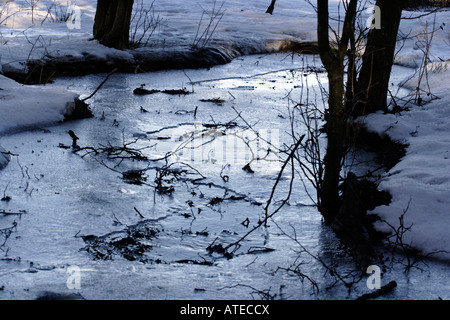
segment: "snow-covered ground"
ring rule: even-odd
[[[11,133],[29,128],[35,128],[40,125],[53,124],[59,121],[63,121],[65,115],[70,115],[75,106],[75,99],[79,98],[77,94],[66,90],[36,86],[24,86],[12,80],[0,75],[0,95],[1,99],[0,112],[1,116],[0,121],[0,134]]]
[[[421,13],[406,12],[400,26],[400,34],[403,39],[398,43],[399,51],[395,60],[397,65],[413,68],[413,75],[405,75],[402,71],[395,73],[395,67],[391,79],[403,89],[410,92],[405,96],[399,95],[406,100],[417,99],[418,95],[424,101],[423,105],[406,104],[400,98],[396,103],[409,109],[394,115],[380,113],[369,115],[365,120],[367,127],[381,134],[387,134],[395,140],[408,144],[406,156],[386,174],[380,185],[380,189],[389,191],[393,197],[391,204],[373,210],[389,224],[397,229],[400,225],[400,219],[403,215],[403,226],[412,228],[404,234],[404,242],[435,258],[450,260],[450,215],[448,210],[450,203],[450,164],[449,160],[450,140],[450,113],[449,109],[450,97],[450,31],[449,27],[450,19],[447,11],[442,13],[427,15],[419,19],[408,19]],[[378,223],[379,230],[393,231],[384,223]],[[424,64],[425,53],[429,60]]]
[[[447,63],[441,63],[439,68],[430,68],[428,76],[430,86],[433,94],[440,98],[422,106],[409,106],[410,110],[395,115],[378,113],[369,115],[366,120],[369,129],[383,134],[387,134],[394,139],[408,144],[407,154],[382,180],[379,188],[389,191],[393,197],[392,202],[389,206],[378,207],[374,211],[396,229],[400,223],[399,218],[403,215],[403,224],[406,228],[411,227],[411,232],[406,232],[403,239],[405,244],[410,244],[428,254],[434,252],[432,256],[448,260],[450,256],[450,237],[449,233],[450,221],[450,132],[450,92],[448,85],[450,78],[450,71],[446,68]],[[405,83],[408,88],[415,91],[417,80],[417,76]],[[388,231],[393,231],[383,223],[378,223],[379,228]]]
[[[450,73],[447,69],[450,41],[450,20],[446,12],[422,17],[418,20],[403,20],[401,26],[402,33],[409,36],[396,58],[397,64],[417,69],[421,64],[426,41],[424,30],[436,29],[430,48],[430,59],[434,64],[429,66],[428,81],[432,94],[440,97],[422,106],[407,105],[410,110],[393,115],[377,113],[367,117],[365,121],[369,129],[387,134],[408,144],[407,155],[383,179],[379,189],[387,190],[393,195],[392,203],[388,206],[377,208],[373,211],[394,226],[398,225],[398,218],[406,211],[404,225],[413,227],[404,235],[404,240],[426,253],[440,251],[433,256],[450,261],[450,213],[448,209],[450,204],[450,112],[448,108],[450,101],[450,91],[448,87]],[[24,68],[24,61],[51,56],[67,56],[82,57],[84,52],[100,57],[118,57],[132,59],[131,53],[110,49],[90,40],[96,0],[68,1],[81,9],[80,29],[70,27],[64,22],[53,22],[47,14],[52,1],[41,0],[33,14],[24,0],[2,3],[0,34],[0,66],[3,70]],[[266,51],[275,50],[280,43],[273,40],[293,39],[299,41],[315,41],[316,16],[313,8],[304,1],[278,1],[273,16],[265,13],[270,0],[245,1],[227,0],[222,7],[225,13],[213,37],[213,43],[233,43]],[[22,86],[0,75],[0,134],[4,135],[61,121],[67,109],[67,103],[72,103],[77,94],[69,89],[47,88],[43,86]],[[169,1],[155,0],[154,9],[162,21],[153,38],[153,47],[138,50],[169,50],[174,47],[188,49],[195,36],[203,10],[210,10],[214,4],[213,0],[193,2],[174,0]],[[402,84],[404,89],[415,91],[417,77],[409,78],[414,69],[403,71],[399,68],[393,72],[394,85]],[[5,166],[10,156],[0,147],[0,167]],[[334,16],[339,8],[339,1],[331,1]],[[62,10],[67,2],[56,2]],[[385,230],[386,224],[379,224],[379,228]],[[405,12],[406,18],[414,14]],[[217,1],[216,6],[220,7],[221,2]]]
[[[209,16],[203,14],[204,10],[219,13],[212,23],[210,30],[216,30],[205,34],[205,38],[212,36],[209,44],[218,43],[261,51],[266,50],[276,50],[282,44],[276,40],[292,39],[303,41],[315,39],[315,13],[312,7],[301,1],[294,1],[278,4],[274,16],[265,13],[268,5],[266,0],[260,0],[249,2],[235,0],[221,1],[209,0],[192,2],[188,1],[162,1],[156,0],[153,5],[155,19],[157,27],[146,48],[140,48],[134,52],[159,52],[178,50],[188,51],[198,33],[197,40],[209,26]],[[132,53],[107,48],[98,44],[97,41],[89,41],[92,36],[93,21],[95,14],[96,0],[58,1],[43,0],[37,3],[33,16],[27,1],[16,1],[4,4],[5,9],[0,21],[4,21],[0,29],[0,39],[2,43],[0,49],[1,63],[4,69],[23,69],[23,62],[29,59],[41,59],[50,56],[54,58],[70,56],[74,58],[83,57],[83,52],[100,59],[110,58],[133,59]],[[78,8],[79,16],[73,14],[73,19],[68,22],[56,21],[62,16],[66,16],[67,5]],[[139,12],[134,21],[145,18]],[[144,1],[146,8],[154,1]],[[53,2],[55,4],[50,11],[50,16],[48,12]]]

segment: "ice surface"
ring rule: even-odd
[[[256,55],[237,59],[228,65],[202,70],[168,71],[137,75],[115,74],[89,103],[96,115],[94,119],[57,124],[63,117],[68,102],[78,95],[86,96],[96,89],[105,75],[97,75],[74,79],[62,79],[46,87],[22,86],[0,75],[0,124],[1,140],[0,167],[10,158],[9,165],[0,172],[0,188],[10,200],[0,202],[0,209],[12,213],[0,216],[1,246],[0,299],[36,298],[44,292],[67,292],[68,266],[81,267],[82,290],[76,291],[88,299],[199,299],[212,298],[227,299],[260,297],[253,289],[268,290],[282,299],[317,298],[351,298],[366,290],[363,283],[350,297],[341,286],[317,295],[294,274],[274,271],[305,259],[301,270],[325,286],[334,279],[323,277],[325,271],[320,264],[304,255],[298,260],[300,248],[294,244],[286,246],[287,239],[274,224],[256,233],[246,241],[243,251],[254,245],[276,249],[261,255],[244,254],[229,260],[210,256],[204,249],[216,238],[231,242],[248,230],[242,223],[247,217],[252,225],[262,217],[261,207],[254,203],[266,201],[277,169],[263,164],[254,166],[256,175],[242,175],[242,161],[228,167],[206,148],[202,154],[202,172],[213,185],[193,185],[191,179],[176,181],[174,197],[156,196],[152,187],[127,183],[121,178],[124,170],[145,170],[146,182],[153,183],[157,171],[138,162],[126,162],[110,170],[101,162],[104,158],[82,157],[62,147],[73,143],[66,131],[74,129],[82,146],[99,146],[137,139],[137,146],[156,145],[146,150],[149,157],[160,156],[178,147],[185,132],[191,133],[198,124],[225,123],[236,118],[236,109],[258,129],[280,129],[282,141],[289,141],[287,110],[289,92],[298,99],[299,76],[306,63],[299,58],[286,55]],[[384,177],[380,187],[391,192],[394,201],[388,206],[378,208],[374,211],[395,227],[399,216],[407,209],[405,224],[413,226],[404,239],[427,253],[439,251],[436,255],[447,263],[429,263],[428,273],[412,270],[408,276],[400,270],[387,274],[382,281],[396,280],[400,286],[387,299],[419,298],[424,299],[448,298],[448,211],[449,172],[448,73],[445,62],[448,58],[448,18],[445,12],[423,17],[419,20],[402,20],[401,32],[410,36],[396,57],[396,64],[416,68],[421,64],[426,41],[423,30],[437,29],[431,47],[428,84],[439,99],[396,115],[372,114],[365,121],[370,129],[388,134],[409,144],[405,158]],[[23,8],[0,26],[1,69],[23,69],[25,60],[53,56],[84,57],[83,52],[100,58],[117,57],[132,60],[132,54],[103,47],[95,41],[90,41],[96,1],[72,1],[82,9],[81,29],[68,29],[66,24],[46,21],[41,25],[50,2],[42,0],[34,13],[37,23],[31,25],[31,12],[24,1],[8,2],[10,12]],[[262,0],[247,2],[225,1],[226,13],[213,38],[213,43],[247,45],[262,51],[276,50],[276,40],[285,39],[304,41],[315,41],[315,12],[305,1],[279,2],[273,16],[264,13],[269,1]],[[153,47],[138,50],[164,50],[187,47],[192,43],[203,9],[210,9],[214,1],[192,2],[174,0],[155,2],[155,10],[164,21],[155,36]],[[320,216],[300,186],[292,201],[275,219],[284,232],[295,230],[299,241],[309,249],[326,257],[337,249],[332,247],[333,234],[321,225]],[[112,260],[94,261],[85,249],[87,243],[81,236],[111,237],[122,234],[144,220],[146,227],[161,230],[144,256],[152,263],[132,262],[115,253]],[[151,95],[138,97],[131,92],[142,84],[149,89],[194,89],[194,93],[184,96]],[[402,81],[403,91],[415,90],[418,77],[409,78],[414,69],[394,68],[392,77],[393,87]],[[211,200],[244,195],[252,201],[226,200],[211,206]],[[308,57],[307,64],[319,65],[317,57]],[[175,261],[213,262],[212,266]],[[199,100],[218,99],[224,100],[223,105]],[[332,1],[335,16],[340,2]],[[220,176],[221,172],[229,177],[227,184]],[[337,262],[345,268],[348,264],[338,258]],[[226,196],[224,185],[230,190]]]
[[[251,227],[262,217],[262,205],[267,200],[276,170],[267,165],[254,166],[254,174],[244,173],[240,162],[213,162],[196,157],[191,161],[183,160],[208,178],[202,184],[191,183],[199,174],[180,164],[191,173],[174,184],[175,190],[172,196],[157,195],[151,186],[125,183],[120,172],[136,169],[145,169],[146,183],[153,184],[156,171],[138,162],[125,161],[116,167],[102,155],[83,157],[59,146],[72,144],[67,131],[72,129],[79,137],[80,146],[116,145],[121,143],[124,135],[127,141],[139,138],[136,146],[154,146],[144,152],[150,157],[158,156],[178,145],[183,132],[192,132],[197,124],[225,123],[236,118],[235,108],[258,128],[280,129],[280,141],[289,142],[286,94],[299,98],[300,89],[297,84],[304,73],[302,57],[292,58],[283,54],[249,56],[210,70],[186,70],[195,84],[191,95],[171,96],[161,93],[145,96],[134,95],[132,90],[142,84],[155,89],[179,88],[186,83],[183,71],[171,71],[140,75],[114,75],[90,102],[96,116],[91,119],[66,123],[2,137],[3,146],[17,155],[1,173],[1,179],[11,200],[1,204],[5,210],[22,214],[1,217],[1,230],[17,222],[17,227],[5,243],[0,280],[5,289],[1,293],[4,299],[22,299],[35,298],[46,292],[77,293],[87,299],[241,299],[262,298],[255,289],[265,291],[281,299],[349,298],[346,288],[339,287],[314,293],[310,283],[299,281],[298,276],[278,270],[302,261],[301,270],[325,287],[335,280],[323,276],[324,270],[320,263],[301,252],[301,248],[284,235],[296,236],[298,241],[310,251],[344,268],[353,266],[344,255],[337,257],[333,233],[322,225],[320,216],[300,185],[296,188],[289,205],[277,214],[267,229],[261,229],[247,239],[231,260],[207,252],[206,248],[216,239],[217,243],[230,243],[249,231],[243,223],[247,218]],[[382,281],[396,280],[400,285],[391,298],[427,298],[446,297],[448,289],[442,279],[444,266],[432,263],[429,274],[412,270],[409,277],[404,277],[402,270],[387,274]],[[157,230],[155,237],[143,238],[139,244],[148,246],[138,261],[130,261],[112,244],[126,237],[128,230]],[[51,88],[72,86],[72,90],[80,94],[92,91],[104,77],[100,75],[71,79],[59,79]],[[81,272],[81,290],[70,290],[67,285],[69,266],[79,267]],[[87,251],[90,241],[84,239],[105,239],[106,243]],[[249,200],[224,200],[212,205],[214,199],[243,195]],[[367,291],[364,281],[353,292],[353,297]],[[218,97],[224,100],[223,105],[199,100]],[[110,260],[94,260],[95,255],[111,253]],[[288,179],[284,179],[276,200],[281,200]],[[276,250],[258,254],[246,253],[264,248]],[[421,282],[418,286],[410,287],[409,279]],[[244,149],[238,149],[237,156],[245,155]],[[108,169],[98,161],[102,161],[116,171]],[[221,174],[230,177],[225,183]],[[198,107],[196,118],[192,112]],[[311,75],[311,84],[317,76]],[[157,137],[170,137],[161,141]]]

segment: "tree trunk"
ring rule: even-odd
[[[267,10],[266,13],[273,14],[274,9],[276,1],[277,0],[272,0],[270,5]]]
[[[134,0],[98,0],[93,32],[94,38],[104,45],[110,47],[122,50],[128,47],[129,43],[129,33],[132,11]]]
[[[329,87],[328,110],[326,127],[327,137],[327,145],[326,154],[324,160],[324,176],[319,192],[320,203],[319,204],[319,209],[326,221],[332,222],[339,210],[340,202],[339,189],[341,166],[345,150],[344,146],[346,122],[346,113],[344,101],[344,61],[347,50],[348,44],[354,31],[354,19],[356,14],[357,0],[351,0],[348,6],[344,22],[343,30],[337,49],[331,48],[329,40],[329,25],[328,0],[318,0],[317,13],[318,11],[318,42],[321,59],[328,73]]]
[[[387,107],[387,101],[389,81],[395,53],[396,41],[401,18],[402,10],[404,6],[404,1],[381,0],[377,0],[376,5],[380,8],[381,20],[381,29],[371,29],[368,34],[367,43],[359,76],[357,86],[357,94],[355,97],[355,103],[352,107],[352,114],[355,116],[364,115],[375,112],[379,110],[385,110]]]
[[[340,205],[339,188],[341,165],[344,153],[345,123],[346,115],[344,105],[344,99],[343,70],[329,70],[329,102],[328,118],[326,123],[327,143],[326,154],[324,160],[324,175],[320,192],[320,204],[319,209],[325,220],[331,222],[337,213]]]

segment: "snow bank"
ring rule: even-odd
[[[64,120],[65,116],[69,116],[74,111],[75,105],[75,100],[79,97],[75,93],[55,88],[50,88],[35,86],[24,86],[12,80],[0,75],[0,135],[13,133],[21,130],[30,129]],[[8,164],[10,157],[0,145],[0,170]]]
[[[62,120],[73,111],[75,102],[79,95],[72,92],[59,89],[39,86],[25,86],[5,77],[0,75],[0,134],[12,133],[16,131],[33,128],[47,124],[55,123]]]
[[[207,35],[211,37],[208,45],[230,57],[227,51],[237,49],[243,54],[259,52],[272,52],[278,50],[287,39],[296,42],[310,42],[316,40],[316,15],[313,7],[303,1],[278,3],[273,15],[265,13],[271,1],[259,0],[248,2],[237,0],[217,1],[190,2],[178,0],[164,1],[156,0],[153,6],[155,13],[159,18],[159,24],[150,40],[149,47],[132,50],[120,51],[102,46],[96,41],[91,40],[97,0],[72,1],[68,2],[80,9],[80,23],[76,28],[69,23],[58,21],[58,17],[48,16],[49,7],[54,3],[49,0],[42,0],[37,3],[32,16],[30,5],[25,1],[17,1],[5,4],[9,12],[14,12],[0,27],[0,39],[3,43],[0,47],[0,60],[4,73],[23,72],[25,63],[31,60],[56,61],[63,63],[73,61],[117,61],[116,65],[125,62],[142,67],[142,63],[156,57],[162,61],[170,61],[189,52],[198,31],[198,37],[208,28],[209,16],[203,14],[204,10],[210,14],[212,10],[223,12],[223,16],[213,21],[214,32]],[[65,12],[67,6],[62,2],[56,2],[57,6],[51,12]],[[198,57],[207,60],[210,55]],[[135,56],[141,57],[141,61],[135,61]],[[149,6],[151,2],[147,1],[144,5]]]
[[[75,100],[79,97],[75,93],[55,88],[50,88],[35,86],[24,86],[10,79],[0,75],[0,135],[9,134],[22,130],[31,129],[44,125],[55,123],[63,120],[73,112],[75,107]],[[8,164],[10,157],[0,144],[0,170]]]
[[[390,192],[393,198],[391,204],[377,208],[373,211],[391,225],[397,228],[400,224],[399,219],[404,212],[404,227],[412,226],[410,231],[406,232],[403,239],[404,243],[409,244],[426,254],[435,253],[431,256],[446,260],[450,260],[450,210],[450,90],[447,86],[450,78],[450,72],[446,67],[446,62],[439,65],[434,64],[429,66],[428,79],[432,89],[432,93],[440,98],[422,106],[410,106],[410,111],[406,111],[396,115],[379,113],[369,115],[366,119],[366,124],[369,130],[387,134],[393,139],[402,141],[408,144],[406,156],[383,178],[379,188]],[[404,82],[405,87],[415,90],[418,82],[418,75]],[[392,231],[384,222],[378,222],[376,227],[384,231]]]

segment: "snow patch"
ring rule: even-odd
[[[25,86],[5,77],[0,74],[0,134],[8,134],[26,129],[32,129],[44,125],[52,124],[62,120],[73,111],[74,106],[74,102],[78,97],[78,95],[69,91],[56,88],[52,88],[39,86]]]
[[[390,192],[392,196],[392,203],[387,206],[377,207],[374,212],[391,225],[395,227],[399,226],[400,217],[404,213],[404,227],[412,226],[410,232],[406,232],[403,239],[404,243],[409,244],[427,254],[433,253],[434,257],[446,260],[450,259],[450,234],[448,230],[450,223],[450,216],[449,212],[450,204],[449,192],[450,188],[450,108],[450,90],[446,88],[450,75],[446,63],[429,65],[428,79],[433,93],[438,95],[438,99],[422,106],[410,106],[410,111],[394,115],[379,113],[368,115],[366,119],[366,124],[369,130],[388,134],[392,139],[406,142],[408,146],[406,155],[381,181],[379,188]],[[418,79],[417,75],[407,81],[403,85],[415,90]],[[376,226],[382,231],[386,231],[386,224],[379,222]]]

